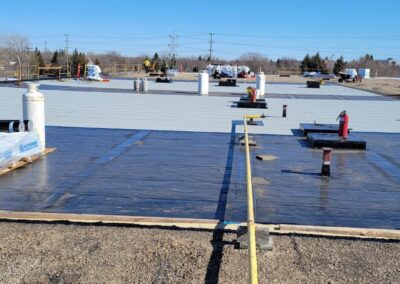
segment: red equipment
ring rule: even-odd
[[[257,90],[254,88],[252,88],[251,98],[251,102],[254,103],[256,102],[256,96],[257,98],[256,94]]]
[[[338,135],[346,139],[348,136],[348,129],[349,117],[345,110],[339,114],[339,115],[337,119],[339,119],[339,130]]]
[[[77,77],[79,80],[80,77],[80,73],[81,65],[82,64],[78,63],[77,70]]]

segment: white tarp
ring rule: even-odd
[[[11,82],[17,81],[17,78],[13,77],[0,77],[0,81],[13,81]]]
[[[86,73],[86,79],[91,80],[98,81],[102,81],[102,79],[100,75],[101,71],[101,68],[97,65],[95,65],[91,63],[90,63],[86,65],[87,70]]]
[[[210,76],[211,76],[215,73],[217,73],[221,75],[221,77],[225,77],[236,78],[240,73],[244,72],[245,74],[249,74],[251,69],[247,66],[226,65],[213,65],[209,64],[207,67],[207,71],[209,75]]]
[[[318,73],[316,72],[309,72],[305,71],[304,73],[303,71],[303,76],[306,77],[313,77]]]
[[[349,68],[345,70],[345,72],[346,74],[351,76],[351,78],[355,78],[353,77],[357,76],[357,72],[356,69],[353,69]]]
[[[29,132],[4,133],[0,133],[0,169],[15,162],[23,158],[30,157],[33,155],[40,154],[41,152],[40,141],[37,132],[33,131]]]
[[[179,75],[179,70],[177,69],[168,69],[167,72],[167,77],[175,77]]]
[[[370,69],[363,68],[359,68],[358,71],[359,76],[362,78],[370,78]]]

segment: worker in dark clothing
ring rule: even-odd
[[[164,60],[163,60],[161,68],[162,73],[163,71],[164,76],[167,76],[168,65],[166,61]]]

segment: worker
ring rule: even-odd
[[[249,99],[251,99],[252,94],[253,92],[253,88],[249,86],[250,87],[247,87],[246,91]]]
[[[146,57],[143,63],[144,68],[146,73],[148,73],[150,69],[150,64],[151,64],[148,58],[149,57]]]
[[[167,76],[168,65],[166,61],[164,60],[163,60],[161,68],[162,73],[163,71],[164,76]]]

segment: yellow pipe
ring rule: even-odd
[[[255,227],[253,201],[252,178],[250,158],[250,154],[248,136],[247,123],[247,119],[252,118],[260,118],[265,116],[255,115],[250,116],[244,115],[244,126],[245,142],[246,164],[246,170],[247,192],[247,228],[249,240],[249,271],[250,269],[249,278],[249,283],[254,284],[258,283],[257,255],[256,254],[256,246]]]
[[[246,115],[244,116],[244,120],[249,119],[266,118],[265,117],[265,115],[264,114],[260,115]]]

